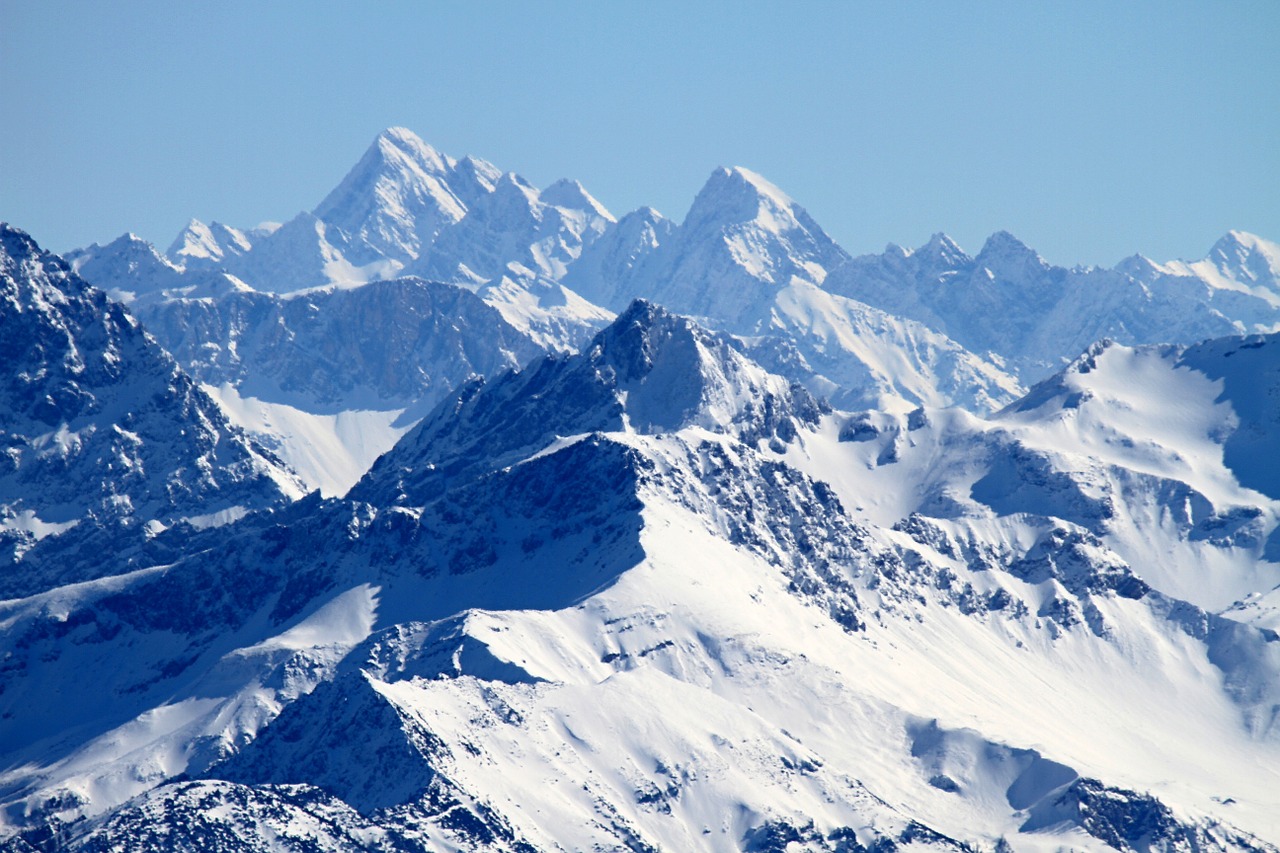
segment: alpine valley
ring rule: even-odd
[[[1055,267],[1003,231],[971,256],[941,233],[920,248],[852,258],[780,189],[746,168],[715,169],[680,223],[646,207],[617,218],[575,180],[539,188],[480,159],[445,156],[405,129],[387,129],[318,206],[285,223],[243,228],[192,220],[163,254],[134,235],[55,256],[10,224],[0,235],[0,851],[896,851],[1280,851],[1280,244],[1231,231],[1198,262],[1127,259],[1112,269]]]

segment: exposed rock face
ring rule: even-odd
[[[7,378],[0,390],[0,431],[4,445],[0,483],[6,567],[0,582],[0,595],[28,594],[61,583],[93,577],[105,563],[98,548],[118,548],[185,520],[198,524],[221,524],[249,511],[280,505],[302,494],[301,484],[275,457],[230,424],[223,413],[143,330],[128,312],[74,274],[61,259],[43,252],[26,234],[0,225],[0,354]],[[132,538],[107,545],[122,531],[133,531]]]

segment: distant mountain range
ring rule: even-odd
[[[1053,268],[1009,234],[995,234],[974,258],[941,234],[919,249],[851,258],[784,192],[747,169],[716,169],[679,225],[648,208],[616,218],[572,180],[539,190],[481,160],[443,156],[404,129],[390,129],[320,205],[283,226],[247,230],[192,222],[164,255],[132,235],[56,258],[16,228],[0,226],[0,343],[4,350],[0,439],[0,851],[443,851],[642,850],[807,851],[978,850],[1275,851],[1280,847],[1280,269],[1277,245],[1232,231],[1202,261],[1158,264],[1135,257],[1110,270]]]

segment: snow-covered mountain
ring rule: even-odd
[[[192,220],[163,256],[133,235],[54,258],[16,230],[0,228],[0,348],[4,348],[0,537],[0,850],[757,851],[1021,850],[1280,851],[1280,246],[1234,231],[1197,263],[1128,259],[1112,270],[1055,268],[1005,232],[971,258],[943,234],[918,249],[852,259],[784,192],[745,168],[716,169],[679,225],[647,207],[616,219],[576,181],[537,187],[476,158],[454,159],[393,127],[319,205],[283,224],[244,229]]]
[[[743,338],[760,361],[849,408],[957,404],[982,412],[1000,407],[1104,336],[1124,343],[1193,342],[1212,337],[1280,329],[1279,247],[1260,238],[1232,231],[1203,262],[1158,264],[1136,256],[1111,269],[1054,267],[1004,231],[992,236],[974,258],[940,233],[915,252],[891,246],[884,254],[851,258],[787,194],[746,168],[715,169],[679,227],[647,207],[617,220],[576,181],[562,180],[540,191],[523,179],[475,158],[454,159],[430,147],[406,128],[392,128],[379,135],[356,166],[316,208],[279,227],[241,230],[192,222],[169,249],[169,269],[117,258],[101,272],[103,286],[129,291],[117,268],[137,269],[146,280],[131,291],[174,290],[173,274],[221,272],[260,291],[288,292],[324,285],[350,287],[407,273],[470,287],[545,348],[573,349],[634,298],[648,298]],[[186,292],[196,296],[228,288],[225,280],[187,282]]]
[[[192,220],[163,257],[133,234],[68,254],[78,272],[128,305],[168,350],[222,402],[236,422],[276,449],[314,487],[340,495],[424,412],[470,374],[491,375],[547,351],[573,349],[612,319],[613,313],[589,302],[555,281],[583,249],[614,223],[611,215],[576,182],[560,181],[541,192],[475,158],[454,159],[432,149],[407,130],[392,128],[379,135],[363,158],[318,207],[281,225],[244,230]],[[457,287],[393,277],[407,268],[420,269]]]
[[[759,175],[742,168],[715,170],[678,228],[647,208],[625,219],[585,252],[563,281],[615,311],[632,299],[642,297],[695,316],[714,328],[740,336],[753,355],[774,370],[804,383],[840,406],[906,409],[919,405],[961,404],[984,412],[1009,402],[1023,389],[1013,377],[921,324],[889,315],[823,288],[829,270],[846,265],[848,256],[799,205]]]
[[[634,281],[638,268],[660,245],[670,240],[678,226],[651,207],[645,207],[621,217],[613,228],[607,229],[601,237],[583,250],[577,261],[569,267],[562,281],[589,301],[620,310],[639,295],[640,289]]]
[[[0,386],[0,429],[5,447],[0,482],[0,524],[4,547],[0,597],[30,593],[53,585],[96,576],[105,567],[100,548],[142,547],[159,532],[181,523],[198,526],[223,524],[253,510],[276,506],[303,494],[301,483],[274,455],[244,435],[155,342],[126,310],[72,272],[62,259],[42,251],[28,235],[5,224],[0,225],[0,346],[6,381]]]
[[[684,313],[711,318],[737,329],[758,322],[761,306],[770,303],[775,293],[797,281],[820,286],[829,269],[846,261],[848,256],[811,217],[782,191],[757,174],[742,168],[716,169],[696,197],[682,225],[668,239],[656,240],[653,251],[641,262],[628,291],[617,295],[622,303],[638,297],[648,298]],[[618,308],[616,301],[605,307]],[[634,239],[623,233],[623,240]]]
[[[467,287],[542,350],[572,350],[635,298],[652,299],[737,337],[751,357],[842,407],[907,411],[958,404],[979,413],[997,410],[1024,391],[1020,380],[1038,380],[1103,336],[1124,342],[1182,342],[1278,327],[1277,246],[1245,234],[1229,234],[1202,263],[1160,265],[1134,257],[1112,270],[1054,268],[1010,234],[996,233],[973,259],[942,234],[912,253],[892,246],[884,255],[850,258],[801,207],[762,177],[742,168],[715,170],[679,226],[648,207],[617,220],[578,183],[565,180],[539,191],[522,178],[470,157],[459,161],[436,151],[405,129],[393,128],[379,135],[356,167],[318,207],[279,228],[240,231],[191,223],[165,259],[132,236],[76,253],[73,262],[87,277],[127,299],[187,368],[215,386],[242,423],[270,439],[326,493],[338,494],[397,436],[404,401],[388,407],[386,389],[333,377],[343,366],[311,355],[333,350],[326,341],[295,338],[291,409],[270,414],[280,397],[242,386],[244,376],[280,373],[278,364],[257,365],[236,352],[241,340],[277,339],[280,327],[256,328],[253,321],[276,323],[290,294],[315,283],[352,290],[405,269]],[[239,317],[210,353],[203,332],[183,329],[181,319],[211,312]],[[457,384],[457,366],[415,361],[430,388],[445,392]],[[331,418],[341,410],[380,439],[358,444]],[[242,378],[207,375],[205,363],[223,356],[243,361]],[[333,450],[343,457],[339,477],[326,477],[308,460]],[[243,311],[254,291],[282,291],[275,310]],[[364,328],[343,328],[338,324],[311,326],[351,341],[367,336]],[[349,384],[345,403],[331,393],[334,382]],[[308,371],[316,377],[313,389],[299,378]],[[393,367],[369,365],[388,376]]]
[[[404,266],[426,254],[439,234],[462,219],[470,207],[492,192],[502,173],[490,163],[470,157],[456,160],[435,150],[405,128],[392,128],[382,132],[348,175],[314,210],[315,217],[339,228],[362,248],[362,262],[379,256]]]
[[[576,181],[561,180],[540,192],[517,175],[510,173],[499,178],[491,193],[477,200],[461,222],[441,234],[426,257],[411,269],[427,278],[477,285],[501,277],[513,263],[553,280],[561,279],[569,265],[614,221],[613,216]]]
[[[506,321],[500,312],[466,289],[409,278],[371,283],[358,289],[316,289],[293,294],[233,293],[219,299],[172,299],[138,305],[135,310],[150,331],[222,403],[236,421],[270,444],[314,487],[329,495],[343,494],[403,432],[457,386],[475,376],[491,376],[524,363],[543,352],[543,347]]]
[[[166,250],[165,255],[174,265],[188,271],[203,269],[215,270],[231,263],[252,249],[254,245],[269,236],[279,228],[279,223],[265,223],[254,228],[242,230],[215,221],[207,224],[193,218]]]
[[[5,831],[37,849],[696,850],[1275,850],[1280,816],[1280,646],[1274,633],[1211,612],[1170,592],[1190,563],[1153,566],[1087,511],[1111,487],[1077,466],[1084,443],[1108,449],[1107,470],[1135,472],[1110,499],[1116,514],[1146,495],[1176,509],[1175,482],[1202,495],[1220,516],[1254,505],[1255,542],[1198,540],[1195,524],[1147,528],[1171,547],[1264,548],[1274,524],[1271,471],[1238,477],[1238,454],[1276,439],[1275,403],[1246,381],[1260,370],[1273,380],[1275,340],[1226,341],[1187,350],[1101,347],[990,420],[956,410],[837,412],[742,355],[741,343],[640,301],[577,353],[545,356],[520,371],[460,387],[380,460],[346,500],[304,499],[275,514],[200,533],[157,567],[1,603],[0,790]],[[1153,390],[1126,408],[1118,390],[1140,379]],[[1040,448],[1060,433],[1078,444]]]
[[[1067,269],[1050,265],[1012,235],[1002,232],[992,236],[974,258],[941,233],[913,252],[891,245],[883,254],[858,257],[831,271],[825,286],[831,291],[855,298],[896,315],[912,318],[942,332],[977,353],[997,353],[1028,383],[1045,377],[1094,342],[1108,337],[1128,345],[1170,342],[1187,344],[1213,337],[1280,330],[1280,246],[1241,232],[1231,232],[1218,242],[1204,261],[1158,264],[1140,256],[1128,258],[1110,270],[1096,267]]]
[[[203,299],[216,298],[231,293],[253,291],[243,281],[219,269],[199,266],[189,268],[179,267],[158,253],[152,245],[133,234],[126,234],[104,246],[96,245],[66,253],[62,257],[77,275],[109,294],[115,300],[136,308],[173,299]]]
[[[985,411],[1009,402],[1023,389],[999,365],[976,356],[942,335],[821,289],[828,270],[848,264],[849,258],[802,208],[761,176],[740,168],[715,170],[679,227],[647,207],[618,221],[578,182],[563,179],[540,191],[521,178],[475,159],[457,161],[432,149],[407,130],[394,128],[379,135],[360,162],[322,204],[273,231],[238,231],[192,223],[179,237],[167,260],[149,259],[146,265],[111,257],[118,244],[90,249],[106,286],[123,293],[165,293],[201,298],[246,283],[258,291],[291,292],[321,285],[350,288],[405,272],[468,287],[545,349],[575,348],[634,298],[650,298],[741,337],[762,362],[843,405],[898,407],[956,403]],[[133,270],[142,281],[123,280],[116,269]],[[198,283],[173,281],[198,276]]]
[[[406,128],[391,128],[379,134],[359,162],[320,204],[278,227],[243,230],[192,220],[167,252],[169,263],[185,271],[221,269],[264,291],[285,292],[334,284],[347,287],[406,274],[474,286],[503,277],[511,263],[554,281],[614,219],[578,182],[562,180],[539,192],[516,174],[504,175],[492,164],[469,156],[459,160],[435,150]]]

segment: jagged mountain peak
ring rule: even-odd
[[[671,238],[658,247],[643,271],[649,289],[619,294],[628,298],[651,297],[681,312],[709,319],[720,327],[741,333],[763,321],[777,292],[797,281],[820,285],[829,271],[850,258],[798,204],[776,187],[750,170],[739,168],[717,168],[695,198],[688,214]]]
[[[636,300],[577,354],[547,356],[487,382],[477,382],[457,390],[377,463],[348,496],[356,501],[420,504],[440,494],[447,485],[516,463],[558,443],[596,432],[662,433],[692,427],[736,434],[748,440],[790,441],[799,423],[814,423],[824,407],[801,388],[767,372],[741,354],[731,342],[650,301]]]
[[[6,285],[15,291],[42,283],[43,279],[30,274],[37,271],[65,279],[71,270],[63,259],[45,252],[28,233],[0,220],[0,272]],[[78,279],[71,279],[70,286],[83,288],[83,283]],[[18,275],[25,272],[26,276]]]
[[[588,300],[612,310],[622,310],[635,295],[634,281],[644,263],[676,231],[676,224],[651,207],[643,207],[626,214],[606,229],[599,239],[585,247],[581,255],[569,269],[562,282]]]
[[[94,244],[86,248],[66,253],[63,258],[70,264],[72,270],[98,287],[117,294],[128,293],[155,292],[179,286],[182,270],[167,258],[160,255],[151,244],[130,232],[104,245]]]
[[[456,166],[457,170],[470,172],[484,177],[491,182],[495,181],[501,176],[502,172],[498,167],[486,160],[470,155],[465,155],[457,160]]]
[[[589,352],[600,364],[607,364],[617,369],[619,378],[624,382],[643,378],[652,369],[657,351],[677,336],[692,341],[698,334],[697,327],[687,319],[671,313],[661,306],[644,299],[637,299],[595,338]],[[697,363],[691,360],[689,367],[695,367]]]
[[[769,271],[753,268],[775,266],[779,255],[786,261],[779,273],[792,273],[791,267],[814,263],[823,268],[808,270],[804,277],[820,282],[827,271],[850,257],[836,244],[807,212],[784,192],[760,175],[741,167],[715,169],[696,197],[680,229],[681,241],[686,244],[715,243],[721,235],[737,245],[733,253],[742,258],[753,274]],[[786,284],[785,278],[776,283]]]
[[[262,233],[259,228],[246,232],[215,221],[207,224],[196,218],[192,218],[174,240],[165,252],[165,257],[179,266],[189,267],[215,267],[252,249],[254,239],[268,236],[270,232]]]
[[[1231,230],[1214,244],[1209,253],[1207,260],[1232,277],[1253,283],[1274,284],[1280,276],[1280,245],[1244,231]]]
[[[126,232],[113,240],[99,247],[117,254],[125,252],[136,255],[149,257],[154,256],[164,262],[152,244],[132,232]]]
[[[341,182],[313,211],[316,217],[340,227],[350,236],[362,242],[375,253],[403,263],[418,257],[428,248],[442,229],[458,221],[466,214],[467,205],[449,183],[457,162],[428,145],[409,130],[392,127],[378,135],[362,157]],[[477,190],[474,163],[465,177],[462,195],[474,198]],[[367,263],[372,257],[357,257],[356,262]]]
[[[457,197],[469,207],[473,206],[477,201],[492,192],[497,182],[502,175],[502,170],[487,161],[468,155],[458,160],[453,169],[450,185]]]
[[[611,244],[607,250],[614,252],[621,248],[629,253],[629,260],[635,263],[643,253],[636,241],[642,241],[646,252],[654,249],[674,232],[678,226],[654,208],[645,206],[630,212],[618,219],[610,234]]]
[[[979,270],[986,270],[997,279],[1020,285],[1051,270],[1050,266],[1035,250],[1007,231],[1002,230],[994,233],[987,239],[978,255],[973,260]]]
[[[1031,258],[1040,259],[1039,255],[1025,243],[1011,233],[1005,230],[1000,230],[989,236],[985,242],[977,257],[980,262],[984,259],[1003,257]]]
[[[614,216],[575,179],[560,179],[541,191],[540,200],[544,203],[572,210],[582,210],[593,214],[610,222],[616,221]]]
[[[788,195],[758,174],[741,167],[720,167],[714,170],[695,198],[682,227],[692,230],[744,223],[758,223],[773,231],[790,230],[800,226],[795,214],[796,205]]]
[[[492,191],[477,201],[459,223],[441,233],[429,256],[408,271],[429,278],[474,286],[497,281],[520,266],[548,280],[559,281],[587,247],[615,222],[610,214],[576,182],[560,181],[548,188],[546,198],[528,181],[512,171],[497,178]]]
[[[73,272],[63,259],[43,251],[26,233],[0,225],[0,359],[8,376],[0,385],[0,428],[6,448],[0,471],[0,598],[53,579],[81,580],[103,570],[102,547],[137,545],[126,539],[112,540],[116,532],[154,521],[161,530],[186,518],[202,524],[223,522],[302,493],[299,483],[271,455],[245,437],[125,309]]]
[[[531,183],[515,172],[506,172],[496,181],[492,197],[494,203],[499,206],[505,206],[513,203],[531,209],[541,200],[539,191]]]
[[[931,236],[930,240],[916,250],[913,254],[947,266],[958,267],[973,261],[952,238],[943,232],[937,232]]]
[[[209,225],[194,217],[192,217],[171,243],[165,253],[166,257],[180,263],[186,257],[220,260],[223,254],[223,250],[215,238]]]
[[[449,157],[425,142],[414,132],[404,127],[397,126],[386,129],[379,133],[371,147],[390,162],[394,162],[405,156],[422,167],[426,167],[434,172],[443,173],[453,164]]]

